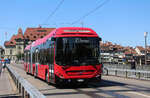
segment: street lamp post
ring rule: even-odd
[[[147,65],[147,36],[148,32],[144,32],[145,42],[145,65]]]

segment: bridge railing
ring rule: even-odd
[[[13,70],[12,69],[8,64],[7,68],[11,76],[14,81],[15,85],[16,85],[18,90],[19,90],[19,94],[21,94],[22,98],[46,98],[44,95],[35,88],[26,80],[20,76]]]
[[[124,77],[129,78],[134,78],[139,79],[150,80],[150,71],[135,70],[127,69],[112,68],[104,68],[103,70],[103,74],[106,75],[112,75]]]

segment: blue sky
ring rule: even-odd
[[[5,40],[9,40],[13,34],[17,34],[17,32],[20,26],[24,32],[27,27],[38,27],[39,25],[44,23],[43,27],[59,27],[70,26],[69,24],[75,21],[87,13],[92,10],[106,0],[64,0],[63,4],[61,6],[56,12],[48,21],[44,22],[46,20],[49,15],[56,7],[60,2],[62,0],[0,0],[0,45],[4,46],[3,45]],[[138,45],[144,46],[144,32],[149,32],[148,37],[148,45],[150,45],[150,0],[110,0],[109,2],[102,7],[83,19],[77,23],[72,26],[81,26],[81,22],[82,22],[84,23],[84,27],[89,27],[95,30],[103,40],[104,41],[111,41],[111,42],[125,46],[132,46],[134,47]],[[6,39],[5,32],[7,32],[7,37]]]

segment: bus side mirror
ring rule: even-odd
[[[53,37],[52,36],[51,41],[55,41],[57,39]]]
[[[99,38],[99,41],[102,41],[102,38]]]

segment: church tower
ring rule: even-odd
[[[23,59],[24,47],[24,38],[23,33],[21,28],[18,29],[18,34],[17,34],[15,39],[16,43],[16,55],[19,56],[20,59]]]

